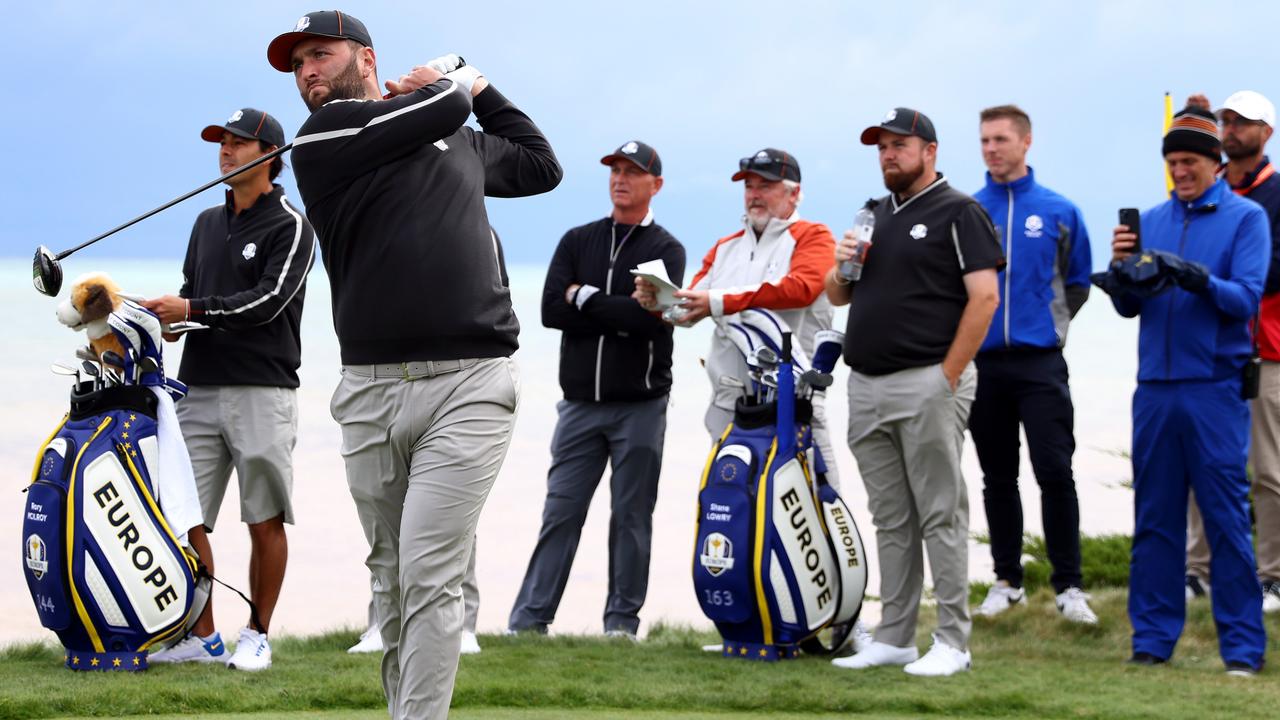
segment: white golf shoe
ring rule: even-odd
[[[864,649],[851,656],[832,660],[832,664],[837,667],[849,669],[863,669],[873,667],[889,665],[906,665],[915,661],[919,656],[918,650],[915,646],[898,647],[875,641],[871,641]]]
[[[374,653],[380,653],[384,651],[384,647],[379,627],[375,626],[371,626],[361,635],[357,643],[346,651],[351,654]]]
[[[215,632],[211,637],[206,640],[193,633],[188,636],[178,643],[160,652],[148,654],[148,662],[152,664],[197,662],[202,663],[226,663],[229,655],[219,633]]]
[[[464,630],[461,636],[460,654],[466,655],[473,654],[477,654],[481,652],[481,647],[478,642],[477,635],[473,632]]]
[[[1025,604],[1026,600],[1024,589],[1011,587],[1008,582],[1003,580],[998,580],[989,590],[986,597],[977,610],[977,614],[989,617],[993,617],[1018,604]]]
[[[1089,595],[1084,592],[1079,588],[1070,587],[1056,596],[1056,606],[1064,618],[1072,622],[1093,625],[1098,623],[1098,618],[1088,604]]]
[[[246,671],[258,671],[267,669],[271,666],[272,654],[267,635],[246,627],[241,629],[238,642],[234,653],[226,665],[230,668]]]
[[[970,652],[957,649],[939,640],[935,636],[933,645],[927,654],[918,660],[907,665],[903,668],[906,673],[917,676],[928,676],[935,677],[952,675],[959,672],[968,672],[971,667],[971,656]]]

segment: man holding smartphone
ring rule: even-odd
[[[1257,540],[1258,577],[1262,585],[1264,613],[1280,611],[1280,429],[1280,175],[1263,151],[1276,123],[1275,106],[1262,94],[1246,90],[1231,95],[1217,112],[1222,131],[1223,149],[1228,161],[1220,173],[1236,193],[1262,205],[1270,220],[1271,256],[1254,333],[1256,349],[1261,358],[1260,377],[1261,391],[1252,403],[1250,462],[1253,469],[1252,490]],[[1193,497],[1189,510],[1186,578],[1187,598],[1203,595],[1210,576],[1210,549],[1198,507]],[[1209,110],[1209,100],[1198,94],[1187,101]]]
[[[1217,175],[1221,147],[1216,120],[1208,110],[1190,106],[1177,115],[1163,141],[1163,153],[1174,184],[1174,197],[1141,215],[1143,262],[1156,264],[1176,285],[1147,298],[1116,291],[1110,299],[1122,317],[1140,317],[1138,386],[1134,396],[1132,450],[1135,498],[1135,527],[1130,574],[1129,615],[1133,629],[1131,662],[1146,665],[1164,664],[1171,657],[1185,621],[1184,568],[1188,488],[1195,488],[1212,548],[1213,609],[1222,659],[1229,674],[1249,676],[1261,670],[1266,643],[1248,514],[1248,482],[1245,465],[1249,433],[1249,406],[1242,396],[1243,372],[1252,351],[1248,324],[1258,307],[1272,242],[1263,208],[1239,197]],[[1131,256],[1137,238],[1126,225],[1115,228],[1112,244],[1114,264]]]
[[[991,217],[1001,238],[1007,265],[998,275],[1000,304],[977,357],[978,385],[968,424],[984,474],[984,500],[996,580],[977,612],[991,617],[1027,600],[1022,589],[1023,514],[1018,482],[1020,459],[1020,426],[1026,433],[1030,458],[1041,493],[1041,511],[1058,611],[1069,621],[1091,624],[1098,622],[1083,591],[1079,536],[1079,507],[1072,470],[1074,413],[1063,352],[1069,324],[1088,298],[1092,255],[1081,212],[1068,199],[1039,184],[1025,157],[1032,141],[1030,117],[1015,105],[1003,105],[981,111],[980,134],[983,159],[988,169],[986,186],[974,195]]]

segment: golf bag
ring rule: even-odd
[[[797,397],[789,333],[783,330],[776,379],[776,400],[758,403],[749,396],[738,401],[732,423],[711,450],[700,484],[693,569],[695,590],[702,609],[723,637],[723,656],[770,661],[797,656],[800,649],[813,653],[831,653],[843,646],[861,610],[868,574],[862,541],[851,513],[834,487],[827,483],[825,460],[812,441],[812,403]],[[759,346],[762,336],[751,331],[751,321],[733,329]],[[835,361],[829,352],[815,352],[815,366]],[[814,379],[806,372],[801,379]]]

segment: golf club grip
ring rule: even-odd
[[[55,259],[59,261],[78,251],[196,195],[264,163],[269,162],[292,148],[292,143],[287,144],[194,189],[158,207],[132,219],[112,229],[74,247],[56,254]]]

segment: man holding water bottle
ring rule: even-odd
[[[837,250],[836,261],[865,260],[861,269],[833,267],[825,279],[827,294],[833,305],[850,305],[844,357],[850,367],[848,439],[865,484],[876,533],[881,576],[882,618],[872,641],[853,656],[833,661],[836,666],[854,669],[896,664],[912,675],[941,676],[969,670],[968,549],[968,494],[960,467],[964,430],[976,387],[975,357],[998,303],[997,272],[1004,262],[992,223],[976,200],[950,187],[935,167],[938,140],[932,122],[917,110],[897,108],[861,134],[862,144],[878,146],[880,165],[889,194],[875,205],[874,243],[859,250],[857,233],[847,231]],[[922,543],[928,551],[939,618],[932,649],[921,658],[914,640],[923,580]]]

